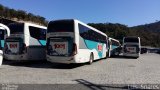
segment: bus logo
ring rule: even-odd
[[[65,49],[65,44],[54,44],[54,47],[55,49],[60,48]]]
[[[97,49],[99,50],[97,51],[102,51],[102,44],[98,44]]]
[[[17,48],[17,44],[10,44],[10,48]]]

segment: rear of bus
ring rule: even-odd
[[[119,41],[115,39],[111,38],[109,38],[109,57],[116,56],[118,56],[121,52],[121,45]]]
[[[47,60],[51,62],[62,63],[75,63],[74,58],[74,57],[77,52],[77,45],[75,43],[75,27],[74,20],[59,20],[55,21],[51,21],[48,25],[47,32],[47,48],[46,52],[47,56]]]
[[[26,46],[27,45],[23,42],[25,42],[24,33],[24,27],[25,29],[24,25],[25,27],[24,23],[14,23],[9,25],[10,32],[10,36],[7,38],[6,39],[4,49],[4,58],[10,60],[21,60],[26,59],[26,49],[27,51]]]
[[[138,37],[124,37],[123,40],[123,55],[126,56],[138,58],[140,55],[140,47],[141,49],[140,38]]]

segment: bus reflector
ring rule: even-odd
[[[24,47],[23,52],[23,53],[27,53],[27,47],[25,43],[23,43],[23,49]]]

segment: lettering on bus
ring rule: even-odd
[[[54,44],[54,47],[55,49],[60,48],[65,49],[65,44]]]
[[[102,44],[98,44],[97,49],[99,50],[97,51],[102,51]]]
[[[10,48],[17,48],[17,44],[10,44]]]

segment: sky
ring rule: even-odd
[[[144,24],[148,24],[154,22],[158,20],[160,21],[160,0],[0,0],[0,4],[1,4],[10,8],[12,8],[18,10],[24,10],[29,13],[34,13],[32,14],[39,15],[45,17],[48,21],[60,19],[77,19],[83,22],[88,23],[118,23],[126,25],[130,27]]]

